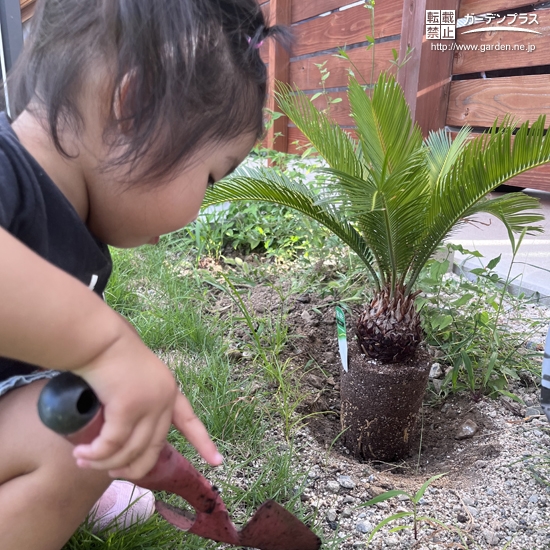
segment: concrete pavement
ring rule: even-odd
[[[546,219],[542,222],[545,232],[538,235],[525,237],[515,259],[511,274],[513,291],[539,295],[542,303],[550,306],[550,193],[533,190],[525,190],[527,194],[539,198],[542,206],[542,212]],[[448,241],[456,244],[460,244],[465,248],[471,250],[477,250],[483,254],[483,258],[468,259],[460,254],[455,253],[454,268],[455,272],[463,266],[468,270],[480,266],[480,261],[485,265],[489,260],[502,254],[502,259],[495,269],[502,278],[506,278],[512,259],[512,251],[506,230],[502,223],[488,215],[484,215],[475,219],[481,223],[472,223],[465,226],[453,234]]]

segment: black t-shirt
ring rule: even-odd
[[[112,265],[108,247],[99,241],[91,234],[70,203],[41,167],[22,145],[13,131],[5,114],[0,112],[0,226],[5,229],[32,250],[51,263],[72,275],[101,296],[109,279]],[[0,357],[0,382],[16,374],[28,374],[38,369],[34,366]],[[0,261],[7,261],[2,255],[0,250]],[[1,288],[0,290],[0,309],[1,305]]]

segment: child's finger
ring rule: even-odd
[[[217,466],[223,463],[223,458],[210,438],[206,429],[202,423],[195,414],[188,400],[181,392],[177,397],[173,412],[172,422],[176,427],[196,449],[204,460],[212,466]]]
[[[73,454],[75,458],[98,463],[117,455],[120,451],[126,447],[136,428],[141,422],[141,418],[134,419],[134,422],[127,422],[117,421],[116,416],[123,418],[123,415],[114,415],[107,410],[105,412],[105,422],[98,436],[90,444],[84,445],[79,445],[74,449]]]
[[[153,469],[158,459],[159,454],[166,443],[166,431],[164,426],[157,425],[154,436],[146,442],[150,444],[143,455],[131,463],[122,468],[109,470],[109,475],[114,478],[122,478],[130,480],[136,480],[142,478]]]
[[[157,424],[156,422],[151,422],[147,419],[138,424],[122,448],[117,452],[105,458],[99,459],[92,458],[86,460],[85,465],[90,468],[114,471],[122,469],[128,469],[127,475],[137,477],[145,475],[154,465],[160,452],[163,442],[163,438],[159,438],[155,433]],[[169,414],[165,414],[166,419],[159,421],[157,426],[162,426],[165,433],[170,423]]]

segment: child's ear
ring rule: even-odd
[[[132,129],[132,119],[135,114],[135,109],[132,105],[135,101],[134,89],[135,83],[135,71],[130,72],[125,74],[120,83],[115,90],[112,107],[115,120],[122,134],[129,134]]]

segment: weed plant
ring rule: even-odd
[[[480,261],[480,267],[469,271],[469,278],[463,271],[459,277],[448,275],[449,259],[432,260],[420,281],[420,287],[425,293],[417,299],[418,306],[422,308],[423,326],[428,342],[443,353],[442,361],[447,365],[446,375],[440,392],[443,397],[450,393],[467,390],[475,399],[485,394],[493,397],[502,394],[517,400],[508,390],[510,382],[519,380],[523,372],[530,372],[533,379],[540,378],[540,363],[534,360],[540,353],[529,351],[525,346],[542,321],[530,318],[524,314],[529,301],[524,295],[514,296],[508,291],[511,281],[509,276],[504,280],[495,270],[501,260],[500,256],[486,261],[479,252],[466,250],[459,246],[449,245],[449,250],[454,249]],[[514,328],[510,320],[521,320],[521,327]]]
[[[196,221],[168,238],[172,247],[176,250],[187,250],[192,246],[198,259],[205,256],[216,258],[223,256],[246,256],[252,253],[257,253],[275,261],[285,261],[303,257],[308,257],[315,251],[333,246],[337,241],[328,230],[318,226],[309,218],[287,207],[266,203],[251,202],[247,204],[228,204],[220,208],[204,210]],[[269,150],[258,146],[246,162],[248,166],[274,164],[289,177],[307,184],[314,192],[324,188],[326,176],[317,171],[321,161],[313,157],[310,150],[301,155],[293,155]]]
[[[446,525],[436,519],[418,514],[418,505],[428,487],[434,482],[447,474],[440,474],[434,476],[427,480],[415,494],[410,494],[402,490],[391,490],[383,493],[370,500],[361,506],[364,507],[372,506],[399,496],[404,496],[412,505],[412,510],[397,512],[385,518],[378,523],[371,532],[367,541],[367,545],[371,542],[377,532],[387,525],[406,518],[411,518],[411,524],[401,524],[395,527],[391,528],[389,532],[393,533],[407,529],[412,529],[415,541],[418,541],[419,531],[423,524],[430,526],[439,526],[445,529],[449,529]]]

